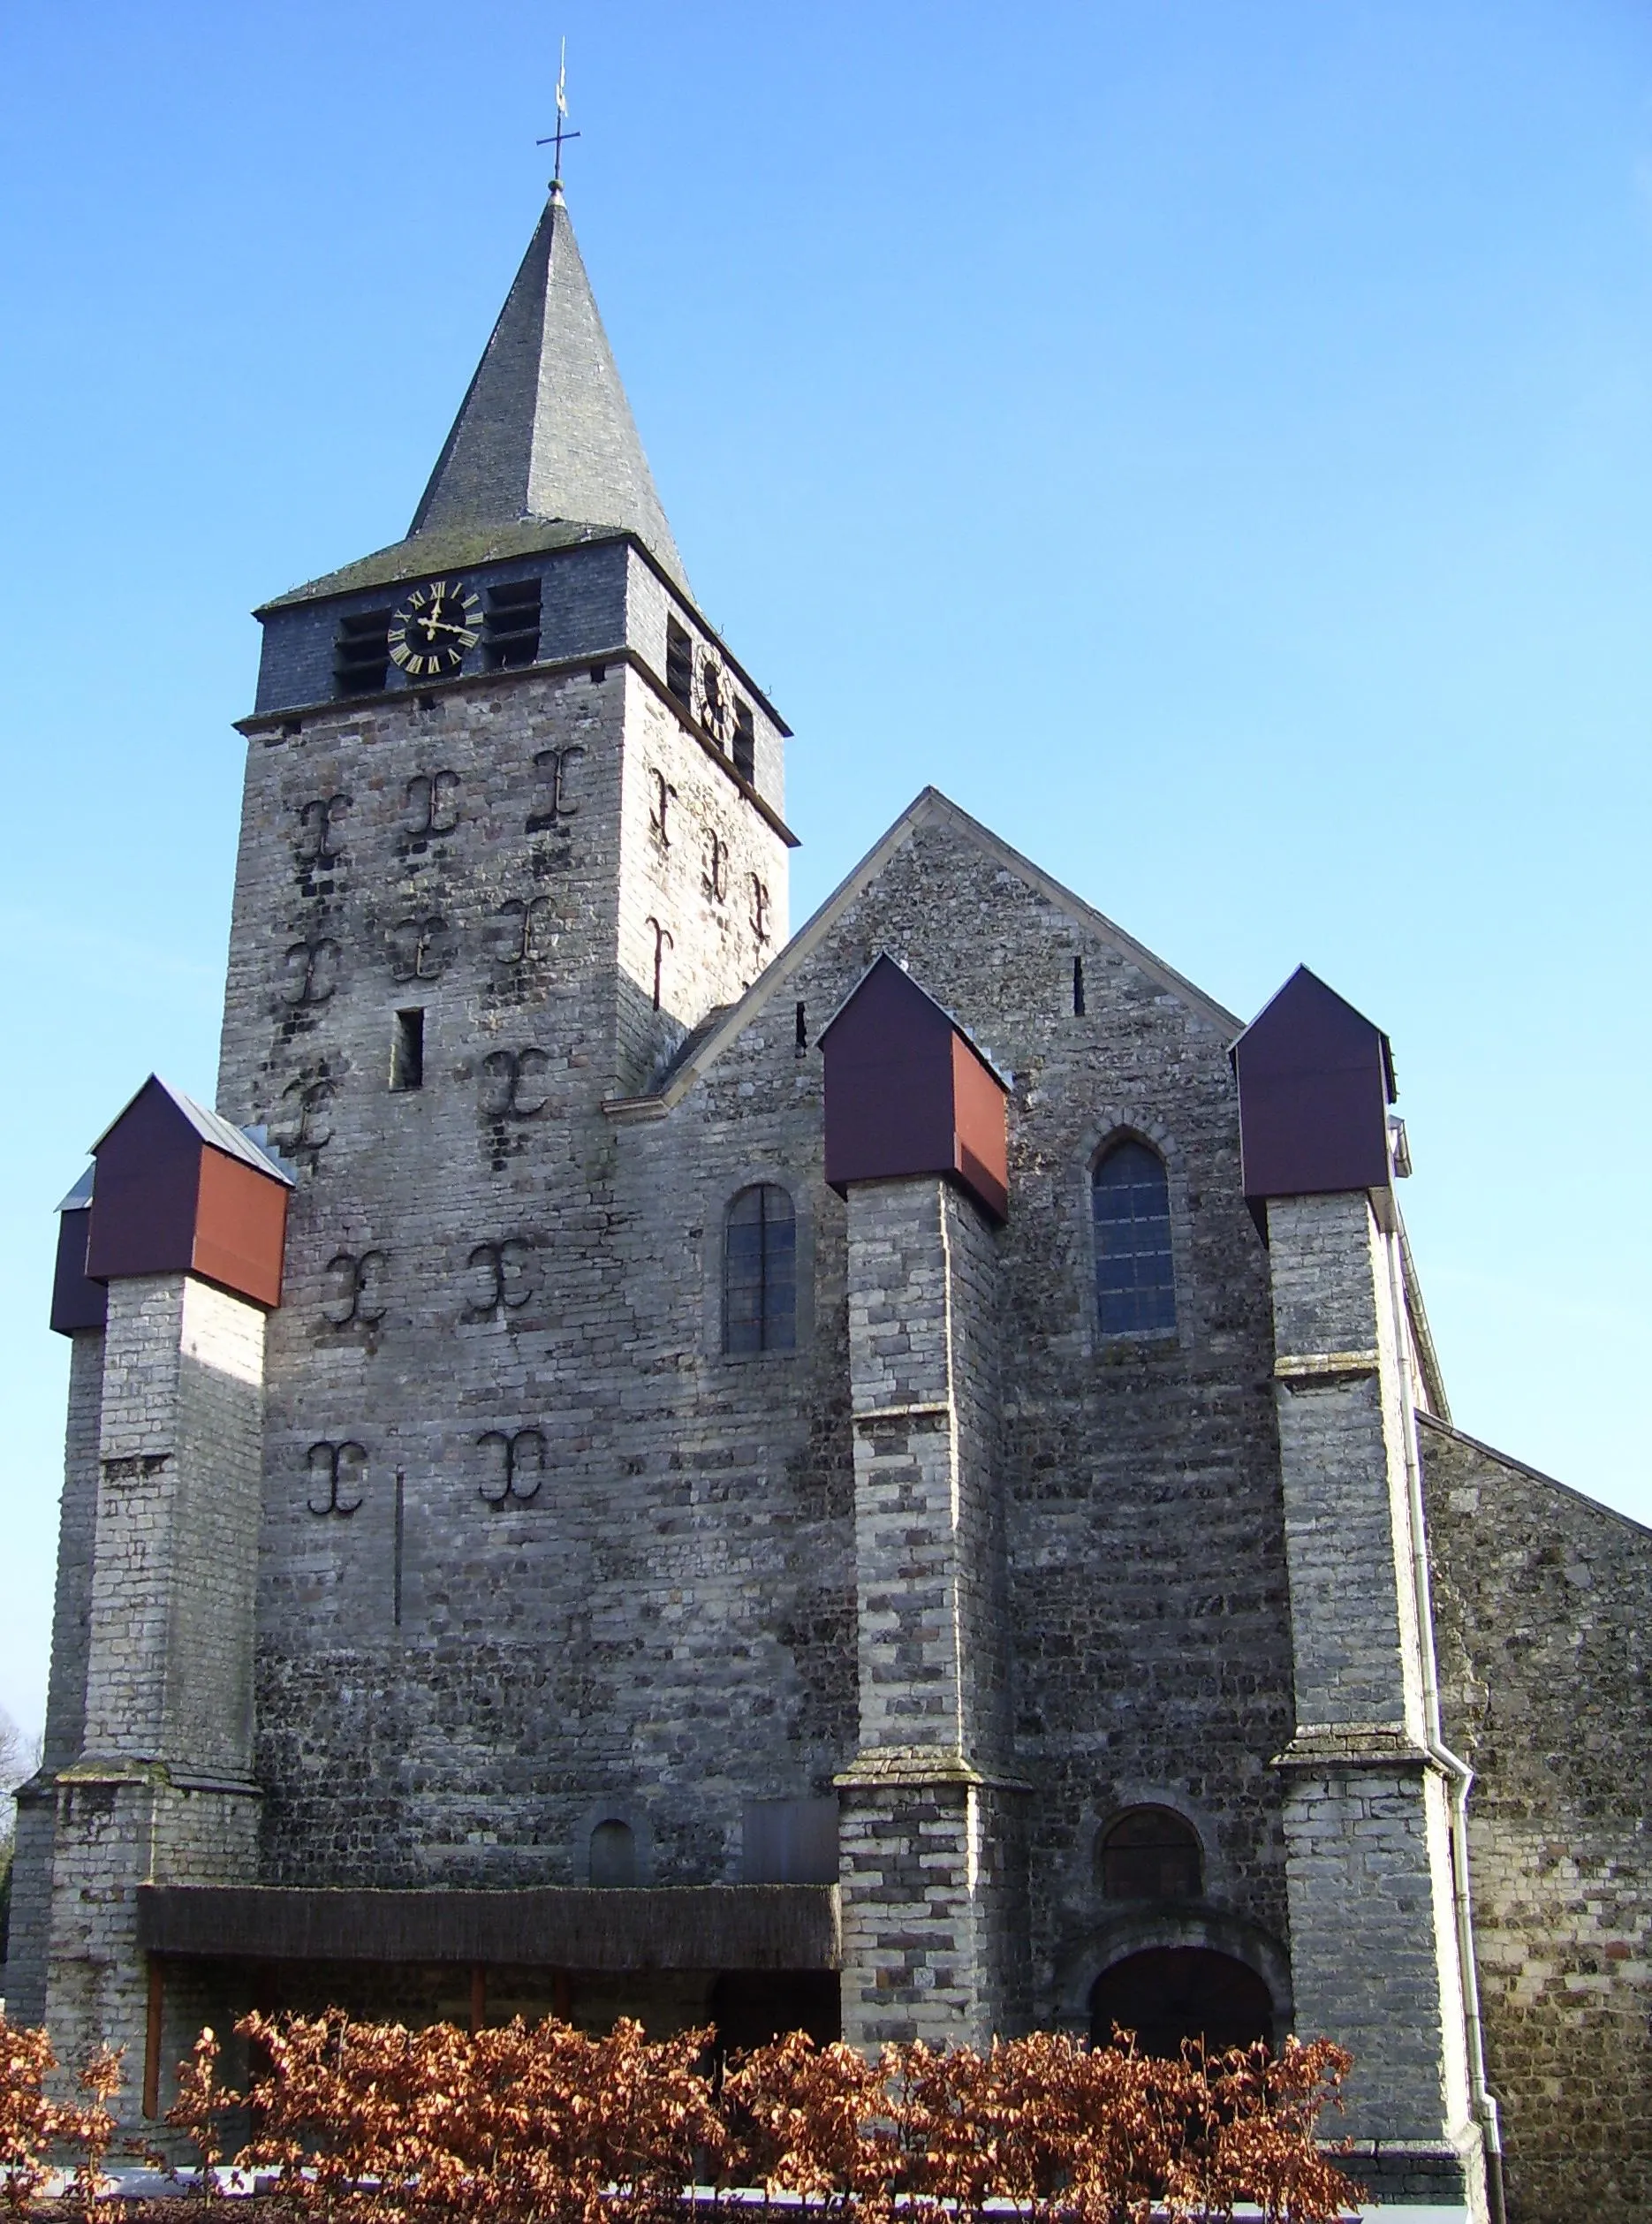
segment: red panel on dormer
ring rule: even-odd
[[[86,1262],[86,1273],[100,1281],[166,1272],[192,1272],[270,1309],[279,1304],[289,1181],[239,1130],[151,1078],[94,1148],[96,1165]]]
[[[998,1221],[1008,1216],[1005,1087],[950,1016],[889,957],[879,958],[821,1035],[825,1075],[826,1180],[840,1192],[853,1181],[936,1174],[955,1180]]]
[[[1233,1046],[1239,1087],[1243,1189],[1247,1199],[1386,1188],[1391,1178],[1387,1109],[1395,1095],[1388,1036],[1306,968],[1300,966]]]

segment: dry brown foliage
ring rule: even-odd
[[[120,2055],[102,2046],[79,2069],[76,2081],[84,2102],[58,2102],[47,2096],[44,2081],[59,2065],[44,2030],[11,2024],[0,2014],[0,2194],[13,2214],[25,2213],[47,2175],[54,2155],[61,2152],[73,2159],[75,2168],[72,2197],[77,2206],[88,2206],[96,2195],[99,2178],[117,2125],[107,2104],[121,2086]]]
[[[717,2069],[705,2030],[653,2042],[630,2020],[595,2038],[554,2020],[482,2030],[354,2023],[336,2009],[318,2017],[249,2015],[236,2026],[259,2067],[244,2093],[222,2082],[219,2039],[207,2030],[179,2071],[179,2097],[166,2121],[195,2145],[204,2176],[230,2156],[270,2187],[263,2207],[311,2224],[677,2224],[694,2208],[759,2213],[777,2198],[858,2224],[943,2224],[1004,2201],[1030,2224],[1144,2224],[1157,2217],[1216,2224],[1247,2201],[1280,2224],[1327,2224],[1347,2214],[1360,2193],[1319,2152],[1315,2133],[1350,2065],[1330,2041],[1205,2055],[1190,2044],[1178,2061],[1140,2057],[1125,2033],[1105,2049],[1047,2033],[995,2044],[989,2052],[890,2046],[877,2061],[797,2033]],[[28,2205],[48,2145],[78,2146],[85,2193],[109,2141],[112,2057],[88,2067],[93,2108],[56,2111],[41,2089],[52,2060],[43,2035],[0,2026],[0,2170],[13,2209]]]

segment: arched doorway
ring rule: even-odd
[[[1202,1947],[1149,1947],[1128,1955],[1102,1973],[1089,1992],[1092,2042],[1109,2044],[1116,2023],[1136,2033],[1140,2052],[1154,2056],[1175,2057],[1184,2038],[1202,2038],[1211,2051],[1263,2039],[1271,2046],[1274,2038],[1274,2008],[1268,1985],[1251,1968],[1230,1955]]]

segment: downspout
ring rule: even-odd
[[[1425,1748],[1451,1782],[1453,1821],[1451,1833],[1453,1905],[1467,2052],[1470,2103],[1483,2134],[1489,2224],[1507,2224],[1498,2107],[1487,2085],[1470,1894],[1467,1803],[1474,1779],[1473,1768],[1445,1744],[1443,1739],[1421,1461],[1413,1398],[1405,1384],[1402,1426],[1411,1542],[1411,1581],[1417,1621],[1422,1675],[1422,1706]],[[1398,1258],[1398,1235],[1383,1233],[1395,1327],[1403,1362],[1406,1357],[1408,1315]]]

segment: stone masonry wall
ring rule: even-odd
[[[97,1528],[92,1577],[85,1736],[87,1754],[156,1759],[183,1772],[246,1778],[251,1758],[252,1597],[258,1527],[264,1315],[254,1306],[189,1276],[166,1274],[112,1282],[104,1348]]]
[[[788,1735],[806,1702],[771,1671],[789,1643],[815,1652],[842,1636],[841,1585],[824,1613],[816,1601],[822,1553],[800,1547],[817,1484],[790,1494],[788,1466],[808,1461],[807,1422],[771,1427],[760,1370],[731,1370],[744,1419],[699,1421],[682,1398],[683,1317],[668,1301],[686,1263],[663,1239],[661,1201],[620,1172],[633,1137],[602,1114],[603,1100],[636,1088],[706,1007],[735,997],[758,962],[734,903],[740,872],[763,871],[784,931],[784,860],[778,838],[638,673],[617,664],[557,674],[528,672],[270,727],[252,740],[219,1101],[240,1120],[269,1119],[302,1173],[290,1225],[285,1302],[272,1320],[260,1618],[260,1780],[267,1785],[264,1871],[272,1879],[375,1883],[583,1881],[591,1828],[610,1813],[633,1824],[646,1871],[662,1879],[739,1875],[742,1801],[826,1788],[837,1747],[812,1763]],[[423,1087],[389,1087],[397,1012],[424,1012]],[[726,899],[706,888],[705,835],[720,812]],[[650,915],[672,936],[654,1013]],[[722,1734],[726,1781],[701,1788],[703,1755]],[[699,1346],[706,1295],[695,1248],[689,1336]]]
[[[96,1515],[86,1655],[84,1751],[57,1772],[46,2013],[60,2059],[72,2063],[101,2038],[140,2060],[148,1977],[136,1943],[136,1886],[145,1880],[245,1881],[253,1871],[256,1798],[249,1787],[254,1583],[259,1508],[264,1314],[256,1307],[190,1276],[173,1272],[111,1282],[102,1351]]]
[[[943,1180],[857,1184],[850,1196],[850,1345],[856,1436],[856,1550],[861,1749],[922,1748],[982,1763],[1001,1753],[1005,1637],[997,1547],[997,1290],[992,1233],[976,1207]]]
[[[1415,1616],[1409,1595],[1410,1545],[1399,1447],[1393,1443],[1379,1349],[1385,1256],[1368,1200],[1361,1194],[1276,1198],[1268,1203],[1277,1349],[1291,1372],[1280,1378],[1279,1422],[1286,1475],[1286,1529],[1291,1557],[1299,1726],[1383,1726],[1419,1744],[1423,1733]]]
[[[1295,1643],[1296,1717],[1286,1815],[1295,1989],[1300,2016],[1343,2039],[1355,2057],[1345,2122],[1352,2137],[1469,2151],[1478,2145],[1468,2099],[1466,2038],[1451,1889],[1448,1782],[1425,1709],[1397,1286],[1370,1198],[1359,1193],[1272,1198],[1268,1204],[1284,1504]]]
[[[338,726],[360,737],[361,769],[324,730],[254,747],[226,1031],[224,1110],[255,1119],[324,1057],[335,1088],[314,1117],[292,1218],[286,1303],[273,1318],[259,1648],[264,1875],[285,1882],[501,1884],[581,1880],[595,1822],[629,1819],[654,1881],[738,1879],[744,1801],[823,1795],[856,1751],[855,1626],[844,1207],[822,1182],[819,1056],[796,1045],[796,1005],[809,1038],[885,945],[1014,1074],[1011,1224],[999,1238],[1007,1410],[1002,1450],[1015,1768],[1038,1783],[1027,1853],[1033,1947],[1019,2011],[1048,2021],[1103,1962],[1121,1917],[1100,1895],[1095,1843],[1120,1803],[1159,1796],[1191,1813],[1205,1841],[1209,1901],[1283,1956],[1285,1925],[1279,1782],[1267,1765],[1290,1736],[1289,1666],[1262,1252],[1241,1200],[1224,1021],[947,820],[920,827],[671,1112],[591,1118],[618,1077],[597,1068],[599,1029],[615,1019],[602,893],[618,880],[616,683],[568,675],[447,697],[439,716],[408,702]],[[556,940],[492,974],[457,960],[421,992],[434,1010],[425,1091],[397,1097],[383,1085],[389,1015],[405,995],[360,926],[402,916],[383,894],[386,859],[477,925],[522,882],[553,898]],[[1179,1325],[1171,1338],[1105,1344],[1096,1336],[1087,1183],[1095,1151],[1121,1127],[1148,1135],[1170,1165],[1178,1247]],[[721,1352],[721,1227],[740,1187],[780,1180],[798,1209],[799,1315],[797,1350],[731,1358]],[[355,1005],[294,1006],[284,949],[308,903],[377,986]],[[481,1042],[542,1047],[546,1108],[519,1120],[478,1102]],[[572,824],[522,839],[534,754],[579,740],[589,751]],[[471,832],[407,833],[409,779],[449,766],[489,801]],[[304,877],[302,803],[343,790],[367,802],[333,870]],[[462,1057],[443,1047],[446,1010],[481,1036]],[[1087,1015],[1072,1012],[1073,955],[1086,961]],[[509,704],[518,743],[489,724]]]
[[[627,1128],[625,1165],[648,1166],[648,1211],[625,1246],[637,1263],[666,1256],[681,1230],[684,1318],[716,1270],[692,1255],[743,1180],[783,1179],[812,1233],[815,1294],[808,1364],[769,1360],[771,1429],[784,1440],[798,1385],[830,1472],[842,1474],[848,1437],[842,1412],[843,1350],[843,1210],[822,1180],[820,1060],[795,1049],[793,1015],[801,1003],[809,1038],[885,947],[1011,1072],[1011,1217],[997,1246],[1004,1419],[1000,1454],[1008,1575],[1012,1770],[1033,1781],[1024,1849],[1001,1837],[1007,1873],[1025,1878],[1032,1940],[1013,2015],[1087,2024],[1087,1985],[1128,1944],[1196,1943],[1212,1931],[1273,1979],[1288,1962],[1280,1780],[1269,1765],[1292,1734],[1290,1643],[1271,1386],[1272,1341],[1263,1250],[1239,1195],[1237,1127],[1225,1016],[1148,969],[1081,906],[1071,906],[942,806],[787,963],[769,1000],[665,1120]],[[1170,1174],[1178,1275],[1178,1326],[1171,1336],[1103,1340],[1096,1332],[1089,1173],[1104,1142],[1120,1132],[1141,1134],[1164,1153]],[[1122,1805],[1156,1800],[1188,1814],[1205,1846],[1206,1908],[1153,1917],[1103,1898],[1095,1858],[1100,1832]],[[854,1718],[845,1693],[830,1713],[851,1753]],[[1085,962],[1086,1013],[1073,1013],[1073,957]],[[809,1671],[832,1689],[830,1655],[813,1654]],[[844,1542],[821,1567],[853,1572]],[[840,1591],[831,1618],[853,1614]]]
[[[1652,1532],[1434,1421],[1422,1429],[1444,1713],[1448,1740],[1477,1772],[1469,1807],[1472,1891],[1489,2082],[1500,2104],[1512,2224],[1618,2223],[1652,2216],[1652,1836],[1646,1789],[1652,1780]]]
[[[845,1948],[844,2030],[851,2042],[870,2049],[892,2039],[984,2045],[1003,2023],[1013,1924],[992,1885],[1002,1863],[980,1770],[1003,1752],[1006,1636],[999,1513],[997,1240],[978,1207],[945,1180],[920,1178],[856,1183],[848,1199],[850,1350],[855,1434],[855,1558],[859,1648],[859,1755],[842,1777],[841,1872]]]
[[[52,1782],[56,1771],[80,1757],[84,1735],[93,1552],[96,1519],[103,1352],[102,1332],[81,1329],[71,1338],[71,1355],[47,1711],[39,1775],[19,1797],[6,1977],[8,2011],[15,2021],[37,2023],[44,2015],[56,1798]]]

